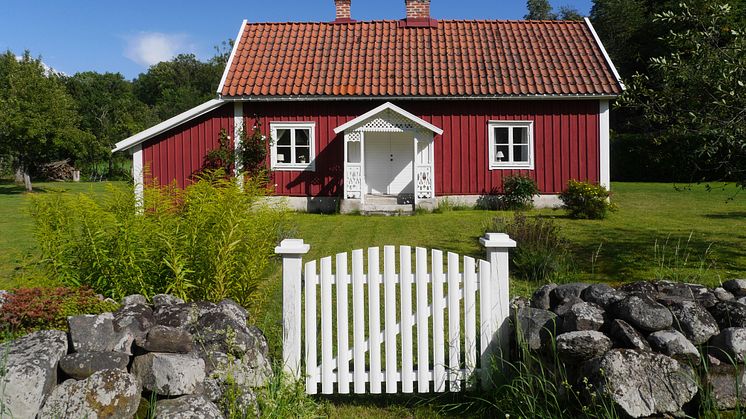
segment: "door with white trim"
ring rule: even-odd
[[[410,194],[414,193],[413,174],[413,138],[411,133],[367,133],[365,140],[365,173],[368,189],[367,193],[375,195],[391,195]]]

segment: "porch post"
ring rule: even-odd
[[[283,358],[284,370],[296,379],[300,379],[301,369],[301,301],[303,255],[310,251],[310,246],[301,239],[284,239],[275,250],[276,254],[282,255],[283,261],[282,275],[283,297],[282,303],[283,321]]]
[[[419,199],[418,180],[417,182],[418,174],[418,140],[419,132],[414,130],[413,135],[413,158],[412,162],[413,170],[413,177],[412,175],[413,183],[414,200],[414,204],[415,210],[419,203]]]
[[[495,343],[500,349],[500,359],[504,358],[509,352],[510,329],[509,314],[509,248],[516,248],[516,242],[504,233],[487,233],[479,241],[486,250],[486,256],[490,264],[491,273],[490,274],[492,302],[493,306],[489,310],[489,319],[490,325],[497,333],[497,341],[491,345],[494,354],[497,354]]]

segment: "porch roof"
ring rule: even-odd
[[[339,126],[334,129],[335,134],[339,134],[339,133],[361,124],[377,115],[386,111],[391,111],[430,131],[440,136],[443,132],[442,129],[407,111],[389,102],[386,102],[370,111],[351,120],[344,124]]]

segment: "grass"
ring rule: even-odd
[[[576,279],[617,284],[623,282],[667,277],[713,285],[730,278],[746,276],[746,196],[733,186],[707,191],[704,185],[696,185],[689,189],[678,190],[671,184],[647,183],[614,183],[612,199],[619,209],[604,220],[570,220],[563,210],[533,210],[528,215],[554,218],[570,243],[575,259]],[[304,214],[293,214],[294,237],[302,238],[312,246],[306,261],[355,249],[394,244],[434,248],[482,258],[483,251],[478,242],[485,223],[493,216],[512,216],[509,212],[466,210],[460,208],[435,214],[419,214],[409,217],[374,217]],[[40,278],[33,263],[37,257],[32,222],[26,210],[29,195],[11,183],[0,183],[0,289],[38,284]],[[273,355],[280,354],[281,334],[281,298],[280,264],[275,263],[262,292],[262,300],[252,309],[253,319],[268,335]],[[433,415],[430,404],[382,407],[364,403],[327,403],[325,409],[330,416],[347,417],[401,416],[428,417]],[[102,193],[104,183],[36,183],[34,193],[45,193],[54,189],[82,192]],[[536,285],[513,279],[511,294],[528,294]]]

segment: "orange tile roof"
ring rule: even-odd
[[[248,96],[361,96],[365,97],[575,95],[616,95],[621,93],[621,87],[588,26],[583,22],[553,21],[438,21],[436,25],[414,27],[403,25],[404,21],[383,21],[340,23],[254,23],[246,24],[227,70],[220,92],[223,97]]]

